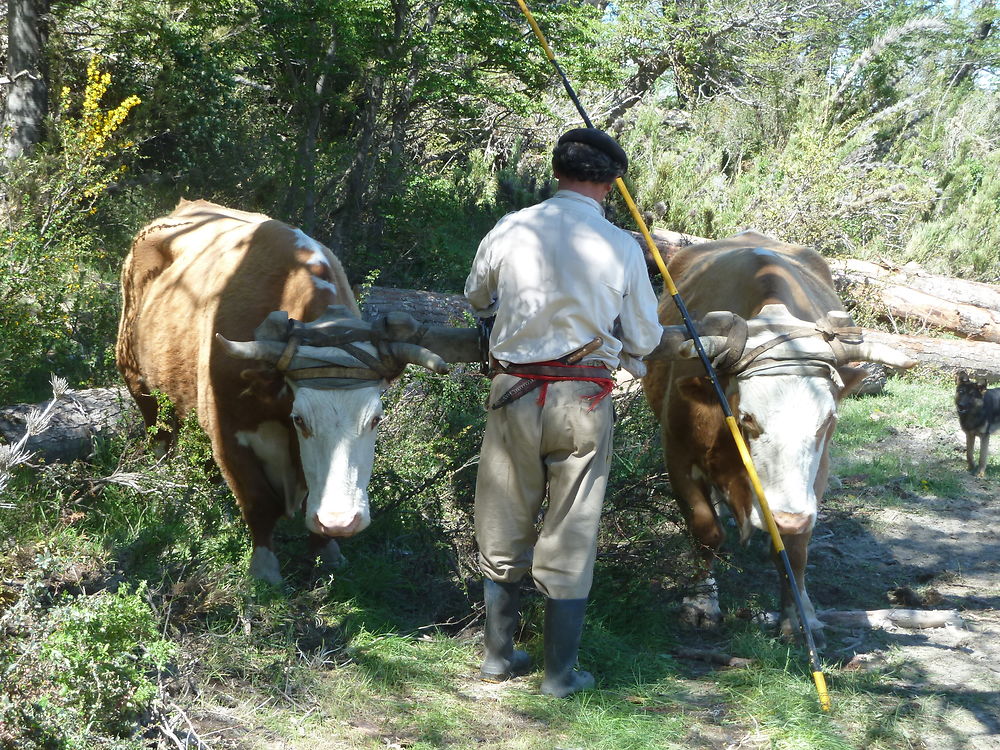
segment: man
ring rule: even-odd
[[[490,337],[490,354],[497,364],[477,478],[475,524],[486,606],[484,680],[501,681],[529,670],[529,654],[513,648],[513,638],[519,622],[519,581],[530,568],[537,589],[546,597],[542,693],[562,697],[594,686],[592,675],[575,669],[587,600],[592,582],[598,527],[609,470],[612,437],[611,370],[623,364],[637,376],[645,373],[639,358],[658,345],[662,332],[641,249],[629,234],[606,221],[601,203],[627,167],[627,154],[610,135],[595,129],[574,129],[561,136],[553,152],[552,167],[560,189],[551,199],[503,217],[480,243],[464,292],[479,317],[496,316]],[[548,505],[539,531],[536,521],[545,499]],[[523,399],[517,394],[536,385]]]

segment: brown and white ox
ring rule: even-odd
[[[136,237],[121,273],[123,304],[116,348],[117,365],[149,428],[157,424],[157,391],[170,398],[180,418],[193,409],[210,439],[215,460],[237,500],[252,537],[251,576],[276,584],[282,581],[271,538],[278,518],[304,510],[311,551],[328,567],[344,563],[334,537],[352,536],[371,523],[367,487],[372,471],[377,426],[383,414],[380,395],[410,360],[440,372],[448,369],[440,358],[416,347],[394,344],[377,347],[362,341],[368,333],[340,263],[327,247],[282,222],[206,202],[182,200],[173,212],[147,225]],[[352,335],[341,336],[346,346],[299,346],[309,326],[299,323],[340,316]]]
[[[900,352],[862,341],[837,296],[828,266],[818,253],[749,231],[730,238],[683,248],[672,259],[668,268],[688,309],[704,316],[697,325],[706,353],[715,361],[721,384],[746,441],[768,503],[787,550],[808,623],[820,644],[824,639],[805,585],[807,547],[828,478],[828,451],[837,421],[838,401],[863,379],[865,372],[847,362],[872,361],[899,367],[913,366]],[[721,618],[711,566],[725,535],[719,518],[723,505],[729,508],[744,543],[754,528],[767,530],[756,497],[714,391],[671,298],[665,295],[658,310],[666,331],[660,346],[649,358],[644,388],[649,404],[661,423],[665,460],[674,493],[690,531],[703,553],[706,569],[700,595],[686,600],[685,617],[701,625],[713,624]],[[798,617],[781,563],[777,560],[781,582],[781,633],[788,638],[798,632]]]

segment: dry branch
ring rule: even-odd
[[[735,657],[725,653],[706,649],[686,648],[679,648],[674,651],[674,655],[679,658],[702,661],[723,666],[740,668],[749,666],[753,664],[754,660],[741,657]]]
[[[911,629],[919,629],[943,627],[947,625],[964,626],[964,621],[958,612],[954,610],[879,609],[875,610],[825,610],[817,613],[817,617],[828,626],[848,628],[888,628],[897,627]]]

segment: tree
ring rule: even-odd
[[[15,158],[29,151],[43,137],[43,125],[48,105],[48,89],[45,75],[44,52],[48,34],[49,0],[7,0],[8,39],[7,75],[3,83],[10,87],[0,129],[0,144],[2,151],[0,158],[0,170],[4,171]]]

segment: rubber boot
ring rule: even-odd
[[[545,672],[541,688],[543,694],[560,698],[594,687],[594,677],[588,672],[575,669],[582,632],[587,599],[560,600],[546,599],[544,631],[544,650]]]
[[[485,651],[485,658],[481,667],[480,678],[489,682],[501,682],[527,672],[530,667],[530,656],[524,651],[514,649],[514,635],[519,623],[520,583],[500,583],[484,577],[484,599],[486,606],[486,622],[484,631]]]

